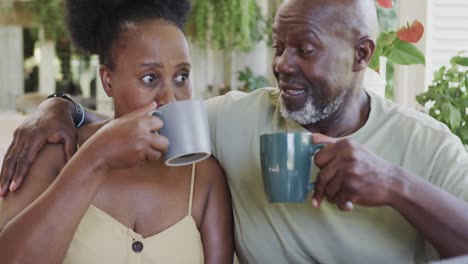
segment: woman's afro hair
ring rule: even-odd
[[[110,55],[110,51],[113,41],[117,39],[121,30],[123,22],[136,22],[148,19],[161,19],[171,23],[182,29],[191,8],[191,4],[190,0],[66,0],[65,10],[66,10],[65,20],[73,42],[78,49],[91,53],[100,55],[105,60]]]

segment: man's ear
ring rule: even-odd
[[[361,71],[366,69],[371,60],[374,53],[375,47],[375,43],[372,39],[368,38],[364,38],[359,40],[357,47],[356,45],[355,54],[355,60],[353,70],[357,72],[357,71]]]
[[[113,96],[112,85],[112,70],[108,67],[105,65],[101,65],[99,69],[99,73],[104,90],[109,98]]]

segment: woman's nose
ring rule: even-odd
[[[174,87],[173,89],[172,85],[167,85],[162,89],[160,93],[158,93],[155,99],[159,107],[176,101],[176,99],[174,93]]]

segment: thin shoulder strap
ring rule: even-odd
[[[189,207],[188,208],[188,215],[191,215],[192,208],[193,196],[194,183],[196,167],[195,162],[192,166],[191,184],[190,189]]]

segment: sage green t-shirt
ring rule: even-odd
[[[307,132],[304,128],[297,124],[286,121],[280,114],[278,104],[279,90],[271,88],[257,90],[250,94],[234,92],[207,101],[213,154],[219,160],[227,175],[233,201],[235,224],[236,252],[241,263],[258,263],[262,264],[291,263],[424,263],[431,259],[437,258],[437,255],[416,229],[390,207],[367,208],[356,206],[352,212],[342,212],[334,205],[324,202],[320,208],[316,209],[311,206],[310,197],[302,204],[273,204],[268,202],[263,187],[260,164],[259,147],[260,134],[278,132]],[[468,202],[468,156],[459,139],[449,131],[447,127],[422,113],[399,106],[390,101],[368,92],[371,99],[371,109],[367,123],[359,130],[348,137],[384,159],[398,165]]]

